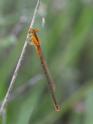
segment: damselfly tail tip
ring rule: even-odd
[[[62,111],[61,110],[61,107],[58,105],[55,106],[55,111],[58,112]]]

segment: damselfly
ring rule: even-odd
[[[50,91],[54,106],[56,111],[60,111],[60,107],[57,102],[55,95],[55,85],[54,80],[53,80],[48,68],[48,66],[45,59],[42,51],[41,44],[40,40],[37,34],[38,31],[39,33],[39,30],[37,29],[30,28],[28,32],[28,37],[27,37],[30,44],[35,46],[37,52],[40,59],[41,63],[43,69],[48,82],[49,87]]]

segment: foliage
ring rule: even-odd
[[[54,111],[50,95],[48,90],[47,81],[43,74],[43,73],[39,58],[33,46],[28,46],[19,72],[13,89],[11,93],[9,101],[6,107],[6,113],[5,118],[0,117],[0,124],[3,124],[2,120],[6,118],[7,123],[8,124],[55,124],[92,124],[93,122],[93,106],[92,108],[93,98],[93,51],[93,4],[92,0],[51,0],[44,1],[42,0],[41,12],[37,15],[34,27],[40,29],[39,35],[41,39],[41,43],[43,51],[52,75],[56,83],[56,95],[58,100],[61,105],[62,110],[58,113]],[[2,101],[8,88],[10,81],[23,46],[31,19],[37,0],[15,0],[17,1],[9,0],[0,0],[0,61],[0,101]],[[43,15],[45,16],[45,24],[43,28],[41,20]],[[18,32],[18,28],[22,29]],[[42,12],[46,14],[42,15]]]

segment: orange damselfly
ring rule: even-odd
[[[41,43],[39,38],[37,34],[38,31],[39,33],[39,30],[37,29],[30,28],[28,32],[28,40],[31,45],[34,45],[39,56],[41,63],[42,66],[46,77],[47,78],[50,91],[54,106],[56,111],[60,111],[60,107],[57,102],[55,95],[55,87],[54,80],[53,80],[48,68],[47,64],[42,51],[41,47]]]

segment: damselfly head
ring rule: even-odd
[[[36,29],[30,28],[28,32],[29,34],[34,33],[40,32],[39,31],[39,29]]]

